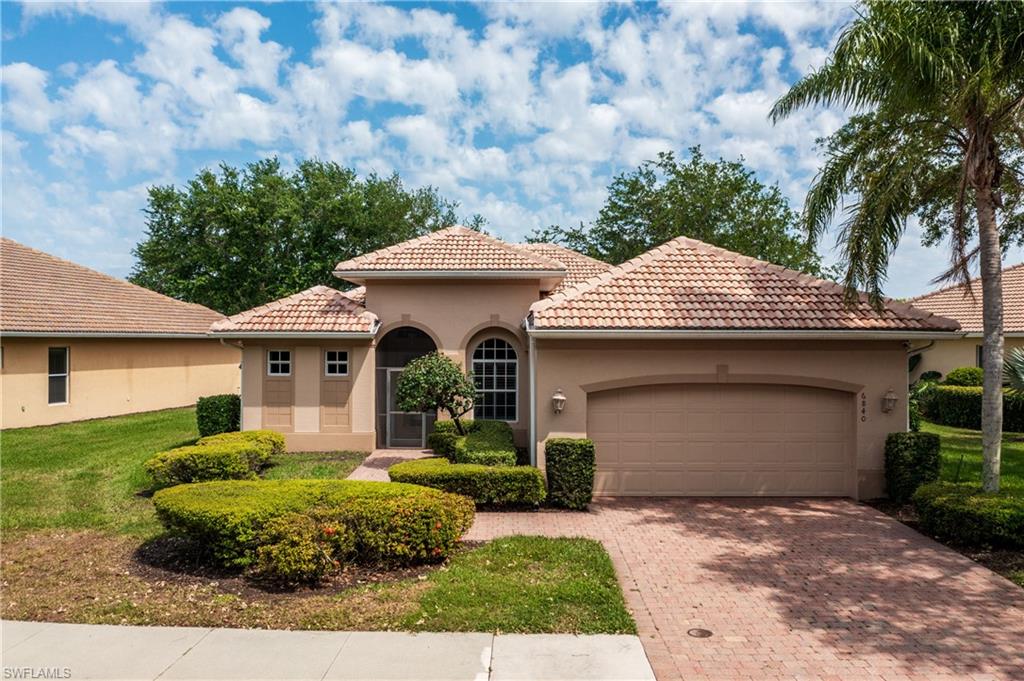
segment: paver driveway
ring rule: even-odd
[[[612,557],[650,660],[659,679],[947,679],[1024,678],[1024,591],[1001,577],[869,507],[847,500],[622,499],[597,502],[590,513],[479,513],[468,539],[488,539],[510,534],[577,535],[601,539]],[[686,635],[689,628],[709,628],[714,636],[701,639]]]

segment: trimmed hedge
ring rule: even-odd
[[[983,385],[984,371],[982,367],[957,367],[948,373],[944,381],[944,385],[955,386],[981,387]]]
[[[512,429],[507,422],[488,420],[461,420],[466,435],[458,436],[453,420],[435,422],[434,431],[428,439],[428,444],[437,456],[444,456],[454,463],[467,463],[494,466],[514,466],[517,458]]]
[[[219,434],[205,437],[198,440],[196,444],[201,446],[217,444],[241,442],[249,444],[265,449],[269,456],[280,456],[286,452],[286,445],[284,436],[276,431],[266,430],[251,430]]]
[[[595,451],[593,442],[589,439],[551,438],[545,442],[545,462],[550,500],[553,505],[579,510],[585,510],[592,499],[595,469]]]
[[[538,505],[544,501],[546,493],[542,472],[531,466],[492,466],[477,464],[453,464],[443,458],[427,458],[398,463],[387,469],[392,481],[425,486],[469,497],[477,504],[495,506]]]
[[[240,427],[241,404],[239,395],[233,394],[221,394],[198,398],[196,405],[196,418],[199,434],[204,437],[221,433],[238,431]]]
[[[914,432],[898,432],[888,434],[885,445],[885,473],[887,493],[892,500],[902,503],[908,501],[919,486],[938,480],[941,466],[940,439],[937,434]]]
[[[257,478],[256,473],[268,463],[270,458],[269,450],[254,443],[233,443],[229,442],[182,447],[158,454],[147,461],[144,466],[156,489],[189,483],[217,480],[242,480]]]
[[[979,430],[981,426],[981,416],[982,388],[964,386],[936,385],[929,390],[925,414],[930,420],[943,425]],[[1024,395],[1003,391],[1003,430],[1010,432],[1024,432]]]
[[[1010,491],[987,493],[974,485],[946,483],[939,482],[921,486],[913,496],[922,530],[930,535],[964,545],[1024,548],[1024,496]]]
[[[283,435],[272,431],[260,430],[217,434],[202,438],[193,446],[182,447],[159,453],[145,463],[146,470],[153,482],[154,489],[183,484],[216,480],[253,479],[257,477],[257,473],[269,463],[272,456],[281,454],[286,450]]]
[[[444,560],[473,523],[474,507],[470,499],[436,490],[405,484],[343,480],[261,480],[257,481],[221,481],[181,485],[159,491],[152,497],[159,520],[171,534],[190,538],[208,553],[208,557],[227,567],[246,567],[254,562],[262,533],[270,521],[290,513],[306,514],[318,522],[343,524],[352,533],[355,561],[390,564],[412,564]]]

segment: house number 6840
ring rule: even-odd
[[[860,395],[860,420],[864,423],[867,419],[867,403],[866,394],[862,392]]]

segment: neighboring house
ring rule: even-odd
[[[209,325],[224,316],[200,305],[185,303],[5,239],[0,239],[0,382],[3,428],[33,426],[189,405],[199,396],[239,391],[239,351],[208,336]]]
[[[865,302],[846,308],[840,286],[685,238],[675,239],[615,268],[557,246],[511,244],[456,226],[337,264],[335,275],[360,287],[345,294],[322,285],[213,324],[211,334],[243,344],[243,429],[270,428],[283,432],[291,449],[347,449],[380,446],[423,447],[432,416],[403,413],[395,406],[395,381],[408,360],[437,348],[473,372],[479,389],[475,417],[508,421],[538,466],[544,467],[544,441],[552,436],[591,437],[597,445],[597,493],[603,495],[812,495],[874,497],[883,492],[883,444],[888,432],[906,430],[907,343],[958,336],[956,322],[892,301],[880,313]]]
[[[983,321],[981,284],[980,279],[972,279],[969,284],[948,287],[907,301],[914,306],[957,321],[964,333],[958,338],[938,340],[924,344],[917,349],[921,357],[911,374],[911,380],[915,382],[924,371],[937,371],[944,376],[953,369],[966,366],[982,366],[982,343]],[[1004,269],[1002,275],[1004,322],[1004,346],[1007,351],[1013,348],[1024,347],[1024,262]]]

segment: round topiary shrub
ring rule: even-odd
[[[951,370],[947,375],[944,384],[955,386],[981,387],[983,384],[983,379],[984,373],[982,367],[961,367]]]
[[[240,427],[241,404],[239,395],[233,394],[222,394],[197,398],[196,411],[197,428],[201,436],[208,436],[226,432],[238,431]]]
[[[209,558],[224,566],[245,567],[253,563],[265,528],[270,521],[290,513],[309,515],[316,522],[343,525],[351,531],[354,545],[353,560],[394,564],[412,564],[441,560],[448,556],[473,522],[474,508],[472,501],[464,497],[414,485],[346,480],[231,480],[181,485],[158,491],[153,498],[158,517],[169,533],[188,538],[207,552]]]

